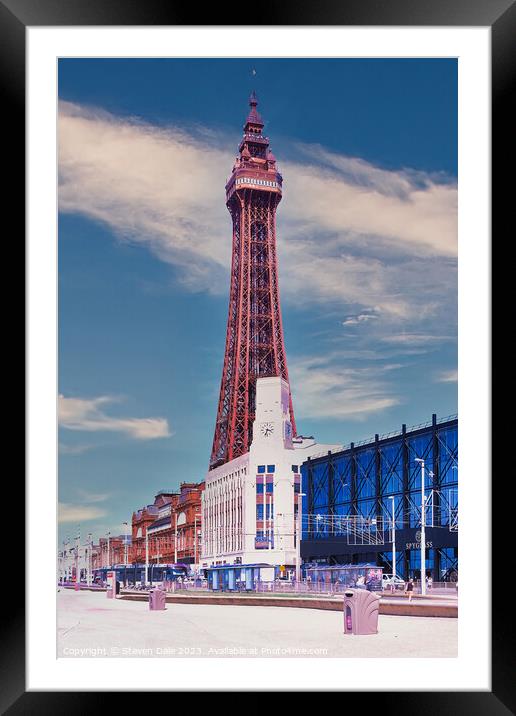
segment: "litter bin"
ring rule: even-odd
[[[166,608],[165,591],[156,588],[149,591],[149,610],[165,610]]]
[[[380,596],[367,590],[361,589],[349,589],[344,592],[344,633],[365,635],[378,633],[378,620]]]
[[[116,583],[116,595],[119,595],[121,586],[121,582],[117,580]]]

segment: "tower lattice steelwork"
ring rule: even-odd
[[[288,374],[284,344],[278,285],[275,212],[282,195],[282,175],[277,171],[275,158],[269,147],[269,139],[262,134],[264,124],[257,110],[257,99],[254,91],[249,99],[250,109],[232,173],[226,185],[226,204],[233,220],[232,255],[229,304],[225,353],[216,424],[210,465],[212,469],[247,452],[250,447],[255,409],[256,378],[281,375],[288,383]],[[293,436],[296,432],[292,401],[290,396],[290,418]]]

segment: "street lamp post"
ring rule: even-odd
[[[415,461],[421,464],[421,527],[420,550],[420,557],[421,567],[420,571],[421,575],[421,594],[426,596],[426,546],[425,523],[425,463],[424,459],[415,458],[417,459]]]
[[[394,496],[388,496],[391,501],[392,511],[392,549],[393,583],[395,589],[396,567],[396,544],[395,521],[395,503]]]
[[[79,559],[80,537],[80,531],[76,537],[75,558],[75,584],[77,589],[80,582],[80,572]]]
[[[178,538],[177,523],[178,515],[177,517],[177,512],[176,510],[174,514],[175,518],[175,537],[174,541],[175,543],[174,548],[175,546],[174,553],[174,558],[176,565],[177,563],[178,555],[177,542]]]
[[[127,578],[128,556],[128,529],[129,529],[127,520],[122,524],[125,526],[124,535],[124,567],[125,565],[124,574],[124,587],[128,586],[127,585]]]
[[[110,532],[108,532],[107,535],[107,560],[108,562],[107,566],[109,570],[111,568],[111,564],[110,545]]]
[[[298,587],[300,582],[301,564],[301,541],[302,519],[302,497],[306,496],[306,493],[301,493],[301,491],[298,495],[298,499],[297,503],[298,507],[297,517],[296,536],[296,567],[295,574],[296,586]]]
[[[128,562],[128,522],[123,522],[124,527],[125,525],[124,544],[124,564],[127,568]]]
[[[88,533],[88,538],[87,545],[88,543],[87,562],[86,568],[87,570],[87,585],[89,586],[91,585],[92,569],[92,546],[93,548],[92,539],[92,533]]]
[[[146,528],[145,539],[145,585],[149,584],[148,583],[148,571],[149,562],[148,541],[148,533]]]
[[[203,516],[199,513],[195,513],[194,518],[194,570],[196,570],[197,566],[197,544],[198,540],[197,527],[197,517]]]
[[[65,565],[66,581],[70,581],[71,574],[70,573],[69,546],[70,540],[69,536],[67,536],[65,544],[66,544],[65,555]]]

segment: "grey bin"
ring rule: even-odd
[[[359,589],[347,589],[344,594],[344,603],[343,607],[344,617],[344,634],[351,634],[368,635],[378,633],[378,620],[380,596],[373,593],[367,590]]]
[[[149,591],[149,610],[165,610],[166,608],[165,591],[156,588]]]

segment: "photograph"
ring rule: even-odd
[[[458,249],[458,57],[65,57],[57,59],[58,473],[57,546],[54,556],[57,609],[56,659],[127,658],[383,658],[457,658],[459,610]]]

